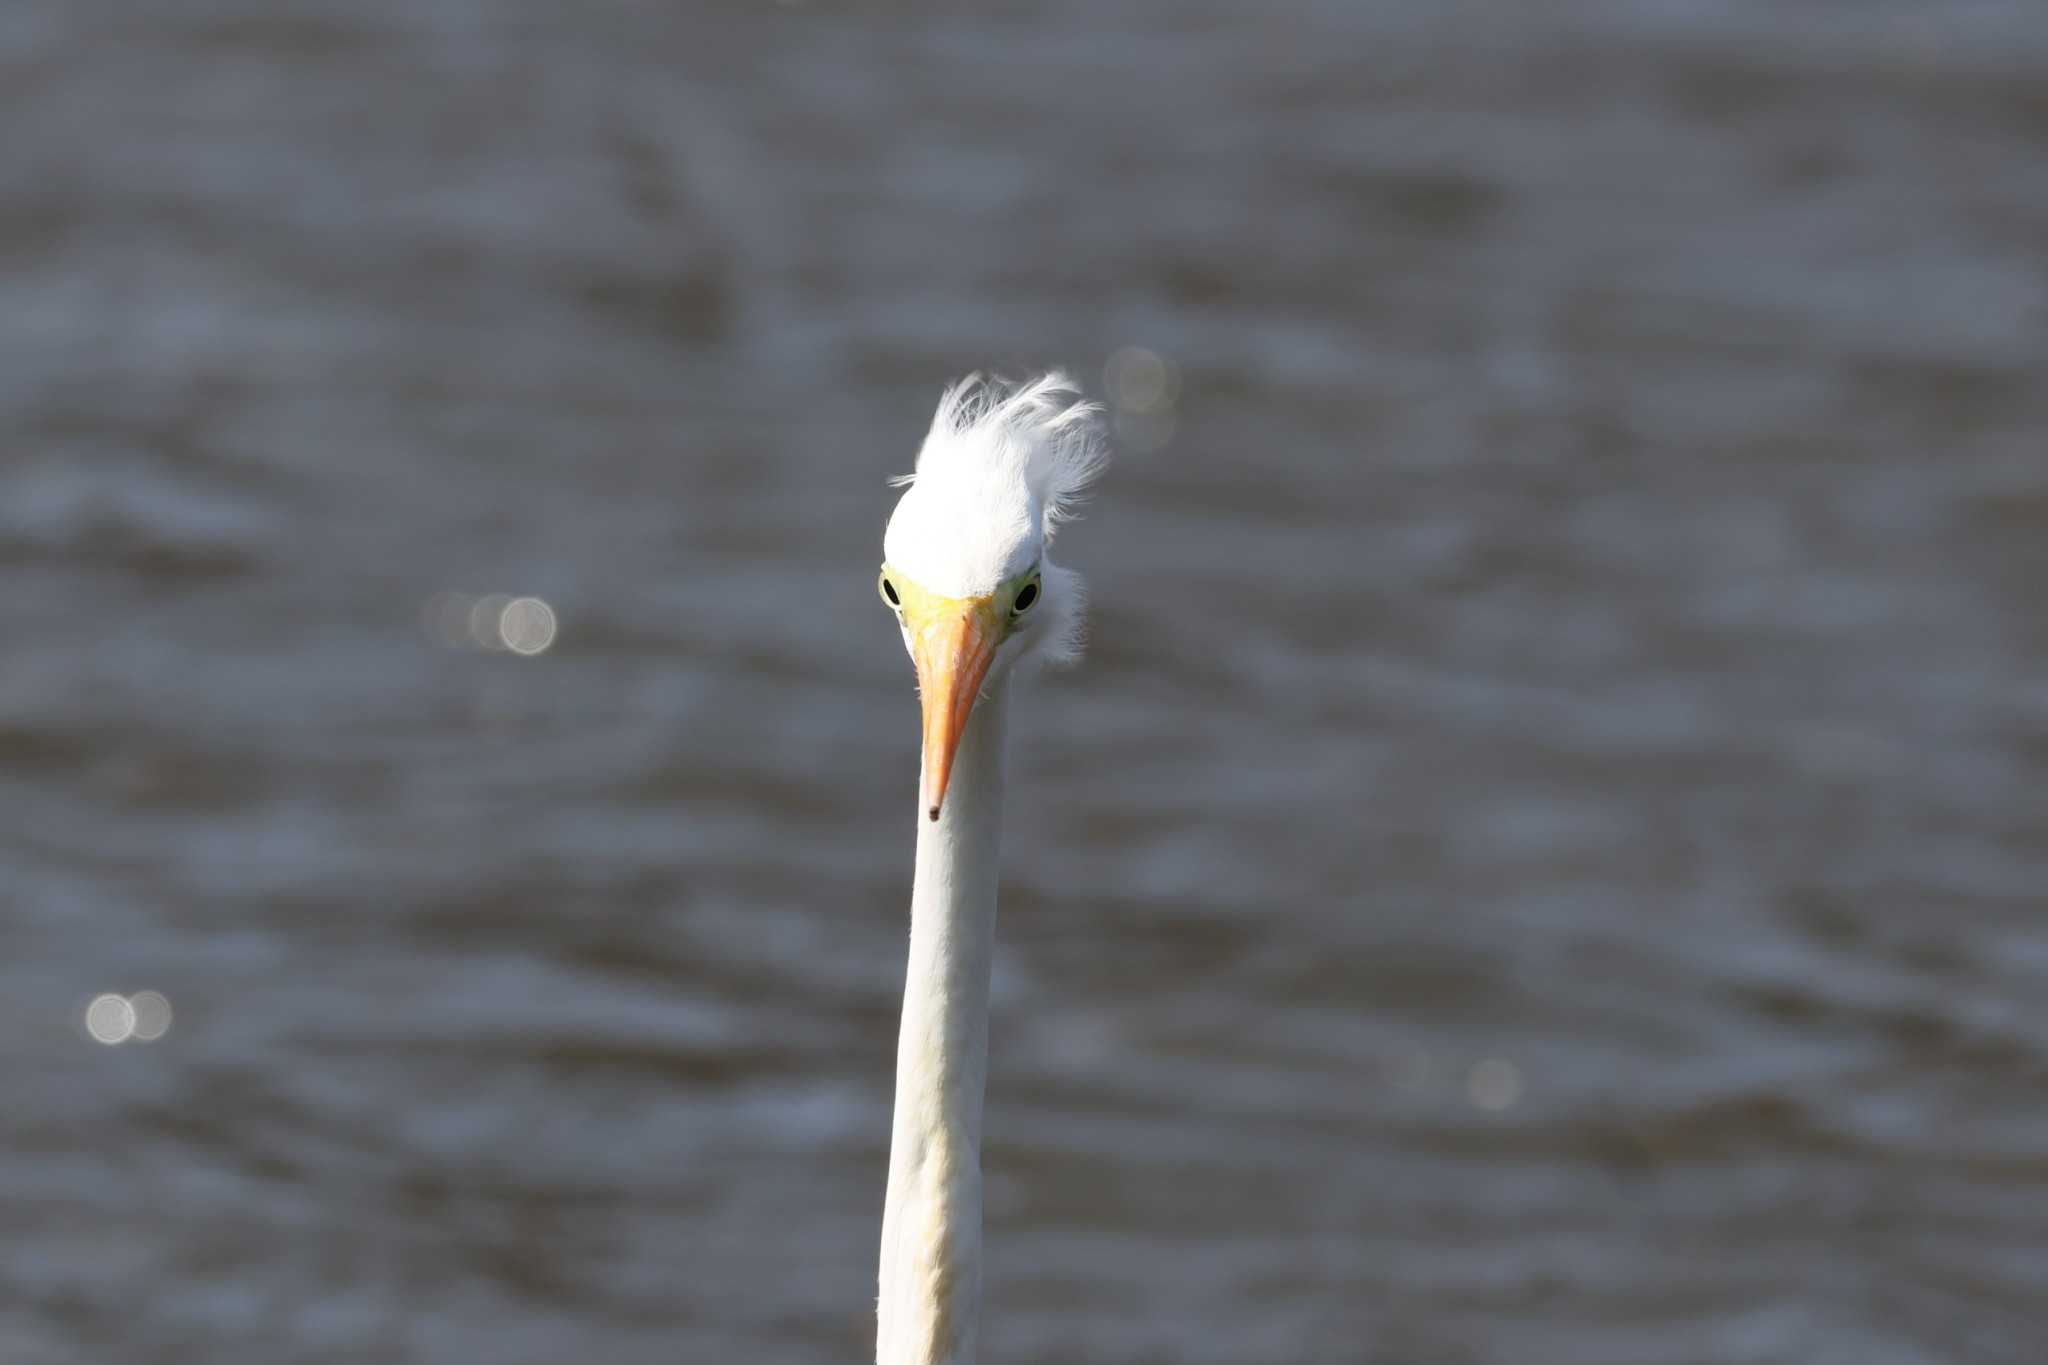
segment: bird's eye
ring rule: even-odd
[[[1023,586],[1019,591],[1013,603],[1012,614],[1021,614],[1030,608],[1039,597],[1039,582],[1035,579]]]
[[[901,600],[893,584],[888,575],[884,572],[879,581],[879,590],[884,599],[893,609],[901,607]]]

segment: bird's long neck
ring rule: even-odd
[[[998,683],[975,705],[961,742],[939,820],[930,823],[920,808],[908,964],[899,1042],[889,1178],[882,1233],[877,1365],[972,1365],[981,1286],[981,1128],[986,1065],[991,954],[996,915],[1007,689]]]

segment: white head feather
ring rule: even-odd
[[[972,374],[944,391],[917,460],[915,473],[894,481],[908,486],[890,519],[883,549],[889,566],[930,592],[960,599],[988,594],[1036,566],[1043,574],[1044,609],[1025,618],[1032,628],[1018,632],[1026,649],[1062,663],[1078,656],[1084,589],[1079,575],[1051,564],[1045,553],[1058,526],[1075,515],[1080,495],[1107,463],[1098,419],[1099,405],[1081,400],[1079,387],[1057,369],[1023,385]]]

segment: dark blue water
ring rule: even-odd
[[[2033,4],[1021,4],[973,17],[938,5],[122,4],[28,0],[0,30],[0,1358],[9,1363],[860,1361],[868,1351],[915,800],[916,714],[908,665],[872,587],[884,519],[942,383],[964,369],[1070,363],[1111,403],[1120,461],[1067,545],[1097,599],[1090,660],[1021,700],[995,1000],[984,1358],[990,1361],[1914,1365],[2041,1360],[2048,1345],[2048,154],[2048,13]],[[83,1027],[90,998],[149,989],[176,1011],[162,1039],[100,1046]],[[535,654],[489,644],[513,596],[547,602],[556,631]]]

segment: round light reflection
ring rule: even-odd
[[[473,602],[468,614],[468,630],[471,642],[478,647],[491,650],[500,650],[506,647],[499,630],[503,613],[513,600],[509,595],[499,593],[485,594]]]
[[[1106,362],[1104,374],[1105,386],[1118,409],[1140,413],[1151,413],[1170,409],[1177,400],[1180,384],[1178,372],[1171,362],[1157,352],[1138,346],[1125,346],[1113,353]]]
[[[545,652],[556,642],[560,621],[552,605],[537,597],[495,593],[475,595],[444,589],[431,595],[421,607],[421,623],[428,637],[443,647],[508,652],[529,657]]]
[[[165,996],[155,990],[144,990],[131,997],[128,1002],[134,1015],[133,1038],[143,1042],[153,1042],[163,1037],[170,1029],[173,1017],[171,1005]]]
[[[1522,1093],[1522,1080],[1519,1070],[1513,1063],[1498,1058],[1488,1058],[1472,1066],[1467,1078],[1467,1090],[1470,1100],[1476,1107],[1490,1111],[1505,1110],[1516,1103]]]
[[[97,996],[87,1006],[84,1018],[85,1028],[94,1041],[110,1046],[125,1042],[135,1033],[136,1013],[130,1001],[120,995],[108,993]]]
[[[557,618],[552,608],[543,600],[532,597],[519,597],[508,602],[499,613],[498,634],[504,646],[517,654],[531,656],[544,652],[554,641],[557,629]]]

